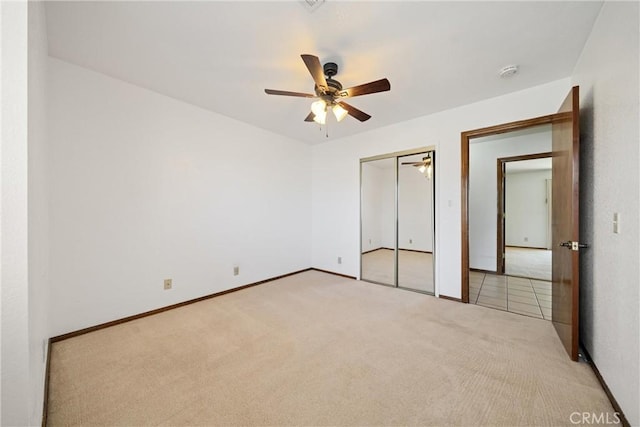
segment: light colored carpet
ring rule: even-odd
[[[434,293],[433,264],[433,256],[429,253],[401,250],[400,249],[398,257],[398,281],[400,287]],[[362,254],[362,279],[392,285],[394,285],[394,251],[387,249],[381,249]]]
[[[552,281],[552,251],[550,250],[513,247],[505,247],[505,274],[515,276],[548,281]]]
[[[477,306],[442,300],[433,297],[311,271],[56,343],[52,345],[48,418],[50,426],[65,425],[412,425],[569,425],[572,412],[614,411],[588,365],[570,361],[549,322]]]

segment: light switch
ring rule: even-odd
[[[613,214],[613,233],[615,234],[619,234],[620,232],[620,214],[616,212],[616,213]]]

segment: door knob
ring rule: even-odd
[[[577,251],[582,248],[587,248],[588,246],[587,244],[583,244],[578,242],[571,241],[567,241],[559,244],[560,247],[565,247],[570,249],[574,251]]]

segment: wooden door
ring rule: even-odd
[[[579,301],[579,161],[579,88],[574,86],[561,106],[552,124],[552,298],[552,321],[559,337],[573,361],[578,361]]]

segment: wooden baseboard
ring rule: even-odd
[[[505,245],[505,248],[517,248],[524,249],[543,250],[552,250],[550,249],[549,249],[541,247],[520,246],[514,245]]]
[[[398,249],[402,251],[414,252],[421,253],[425,253],[432,254],[432,251],[425,251],[412,249],[400,248]]]
[[[377,251],[382,249],[384,248],[374,248],[376,249],[367,250],[369,251],[362,252],[362,255]]]
[[[350,279],[356,280],[357,278],[353,276],[343,274],[327,270],[325,270],[317,268],[310,268],[310,270],[313,270],[321,272],[338,276]]]
[[[362,251],[362,255],[380,250],[387,250],[394,251],[394,249],[385,247],[381,247],[374,249],[363,252]],[[426,251],[418,250],[413,249],[399,248],[400,251],[405,251],[423,253],[427,253],[431,254],[434,252],[430,251]]]
[[[463,301],[459,298],[452,297],[440,294],[438,297],[439,298],[447,300],[449,300],[457,302],[461,302]]]
[[[497,273],[496,271],[492,271],[480,269],[474,268],[469,268],[470,271],[487,274],[497,275]]]
[[[211,294],[163,307],[138,314],[115,320],[89,327],[82,329],[57,336],[51,338],[49,342],[53,343],[81,335],[109,327],[157,314],[180,307],[209,299],[245,289],[269,282],[297,274],[311,270],[311,268],[301,270],[274,277],[253,283],[230,289]]]
[[[596,377],[600,383],[611,403],[614,409],[618,415],[620,419],[621,424],[625,427],[631,427],[629,422],[617,401],[599,371],[596,365],[591,357],[589,353],[583,345],[581,345],[581,348]]]
[[[373,249],[363,252],[362,251],[362,255],[366,254],[380,250],[389,250],[393,251],[395,249],[384,247],[380,247],[378,248]]]

